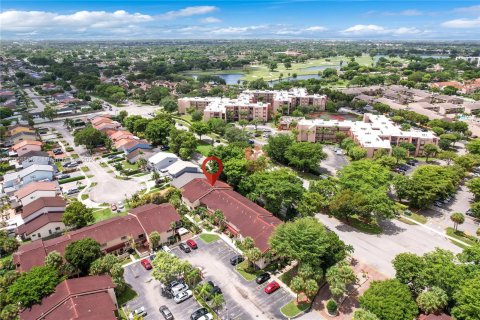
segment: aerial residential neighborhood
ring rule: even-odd
[[[473,1],[270,1],[90,1],[2,1],[0,12],[0,320],[254,320],[292,319],[309,320],[480,320],[480,4]]]

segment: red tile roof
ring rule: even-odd
[[[23,147],[27,145],[33,145],[42,146],[42,142],[38,141],[28,140],[24,140],[14,145],[12,148],[14,151]]]
[[[58,186],[56,182],[32,182],[21,188],[13,194],[19,199],[21,199],[27,196],[36,191],[54,191],[58,189]]]
[[[172,205],[166,203],[161,205],[150,204],[133,209],[129,212],[133,215],[136,216],[140,223],[143,227],[147,235],[154,231],[158,231],[160,233],[170,230],[170,223],[173,221],[180,221],[181,217],[180,216]],[[158,218],[161,214],[161,219]]]
[[[114,313],[117,308],[108,291],[108,290],[116,287],[109,276],[102,275],[100,276],[91,276],[79,278],[69,279],[62,282],[57,286],[54,293],[44,298],[41,303],[33,306],[20,312],[20,319],[25,320],[32,320],[83,319],[101,319],[112,320],[116,319]]]
[[[441,314],[433,314],[425,315],[423,314],[419,316],[419,320],[450,320],[454,319],[450,316],[443,313]]]
[[[228,185],[222,182],[217,182],[213,187],[204,179],[198,178],[193,180],[184,186],[182,194],[185,198],[191,202],[198,200],[204,205],[213,211],[218,209],[222,211],[229,225],[239,232],[244,237],[251,237],[254,241],[256,246],[263,252],[269,251],[268,240],[276,226],[282,223],[282,221],[260,206],[234,191],[230,188],[226,188]]]
[[[135,239],[138,239],[140,235],[156,230],[161,233],[167,230],[163,229],[165,225],[169,226],[174,217],[176,222],[178,215],[173,215],[174,208],[168,203],[163,205],[147,205],[133,209],[131,214],[121,217],[117,217],[100,222],[68,233],[59,237],[45,241],[41,240],[34,241],[35,245],[31,243],[21,246],[14,254],[13,258],[18,270],[23,271],[28,271],[34,266],[43,265],[45,257],[49,252],[56,251],[63,254],[68,244],[74,241],[86,238],[91,238],[102,244],[127,236],[131,236]],[[112,248],[103,248],[108,251]]]
[[[42,197],[30,203],[23,207],[23,210],[21,214],[21,217],[25,219],[27,217],[41,209],[45,207],[54,207],[59,209],[55,211],[62,210],[61,207],[62,208],[66,207],[66,203],[64,199],[60,197],[56,196],[58,197]]]
[[[53,212],[51,213],[45,213],[26,223],[22,225],[17,228],[19,234],[24,234],[29,235],[33,233],[42,227],[48,224],[49,223],[58,222],[62,222],[63,212]]]
[[[98,117],[97,117],[91,120],[91,122],[93,125],[97,125],[101,123],[111,123],[114,121],[109,118],[102,116]]]

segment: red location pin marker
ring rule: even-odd
[[[223,165],[222,161],[218,158],[214,156],[210,156],[205,159],[202,164],[202,170],[207,179],[212,186],[213,186],[219,177],[223,170]],[[209,161],[213,161],[218,164],[218,168],[217,172],[213,173],[208,172],[206,167],[208,162],[211,162]]]

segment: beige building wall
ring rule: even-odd
[[[50,236],[54,234],[63,232],[65,229],[65,225],[61,222],[51,222],[31,233],[32,234],[27,234],[26,237],[31,239],[31,241],[36,240]]]

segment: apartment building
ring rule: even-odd
[[[211,118],[219,118],[228,121],[236,121],[242,119],[250,120],[257,119],[262,121],[266,121],[271,118],[274,113],[281,112],[285,105],[288,115],[298,107],[304,105],[317,106],[319,111],[324,111],[327,98],[325,95],[310,95],[305,88],[293,88],[289,91],[267,90],[247,90],[243,92],[235,99],[215,97],[186,97],[178,100],[179,112],[183,114],[192,108],[198,111],[203,112],[205,121]]]
[[[335,141],[337,132],[342,132],[353,139],[359,145],[367,150],[367,157],[372,157],[379,150],[383,149],[391,152],[392,147],[404,142],[413,144],[417,149],[411,154],[417,156],[423,154],[423,148],[425,144],[438,144],[438,139],[433,132],[428,131],[426,132],[412,129],[407,131],[401,130],[401,128],[384,115],[376,115],[365,113],[362,121],[339,121],[318,119],[312,120],[301,119],[297,125],[298,134],[297,141],[319,142],[328,141]]]

